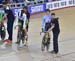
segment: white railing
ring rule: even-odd
[[[34,5],[34,3],[38,4],[38,2],[30,1],[31,2],[26,2],[20,3],[16,3],[6,4],[9,6],[13,8],[17,8],[20,7],[18,8],[28,5]],[[0,4],[0,8],[2,8],[2,4]],[[43,0],[42,3],[44,3]],[[39,4],[41,4],[40,2]]]
[[[26,4],[24,3],[14,3],[10,4],[6,4],[9,6],[13,8],[18,7],[22,7]],[[2,8],[2,4],[0,4],[0,8]]]

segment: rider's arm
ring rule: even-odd
[[[45,21],[44,17],[43,17],[41,25],[42,25],[42,29],[46,28],[45,27]]]
[[[19,22],[17,21],[19,21],[19,17],[21,13],[21,11],[19,11],[18,13],[17,11],[15,22],[15,30],[17,26],[18,27],[19,26]]]
[[[26,14],[23,14],[24,22],[23,27],[25,30],[26,26],[26,21],[27,19]]]
[[[16,26],[20,25],[18,23],[19,17],[19,13],[21,12],[17,12],[15,22],[15,26]]]
[[[3,22],[7,20],[7,15],[8,14],[4,13],[3,14],[2,20]]]
[[[30,14],[31,13],[27,12],[27,19],[29,23],[30,21]]]
[[[47,31],[51,31],[55,26],[55,24],[51,23],[51,28]]]

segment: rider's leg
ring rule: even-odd
[[[45,50],[45,46],[42,42],[42,46],[41,47],[43,52]]]
[[[20,30],[18,30],[17,41],[17,42],[15,43],[20,44],[20,33],[19,35]]]
[[[28,34],[26,29],[25,31],[25,35],[26,33],[25,37],[26,41],[25,44],[27,47],[28,43]]]
[[[19,25],[18,30],[17,41],[17,42],[15,43],[20,44],[21,33],[20,35],[20,33],[23,28],[23,20],[18,19],[20,20],[18,20]]]
[[[49,48],[50,44],[47,44],[46,49],[48,52],[49,50]]]
[[[27,32],[28,32],[29,24],[27,24],[26,27]]]
[[[5,31],[2,31],[1,34],[1,39],[4,40],[5,38]]]
[[[22,35],[21,40],[22,38],[22,44],[24,44],[25,40],[25,30],[22,30]]]

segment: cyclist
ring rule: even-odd
[[[44,16],[43,17],[41,25],[42,23],[42,30],[43,32],[47,32],[49,30],[51,26],[50,23],[51,25],[51,20],[52,18],[50,12],[50,10],[48,9],[46,9],[46,12]]]
[[[26,24],[27,19],[25,7],[24,6],[22,10],[18,12],[18,25],[22,26],[20,27],[20,31],[22,28],[24,30],[26,35],[25,38],[27,38],[27,35]],[[16,42],[19,43],[19,41]]]
[[[42,51],[44,51],[45,46],[47,46],[47,50],[48,52],[50,41],[50,40],[48,40],[48,43],[45,43],[45,37],[47,34],[47,33],[51,26],[51,22],[52,18],[50,12],[49,8],[48,10],[47,8],[46,11],[44,12],[46,12],[44,16],[43,17],[41,25],[42,23],[42,32],[44,32],[45,33],[42,39],[43,39],[42,42]],[[50,39],[50,35],[49,34],[48,39],[49,39]]]
[[[29,14],[27,6],[25,6],[26,18],[27,16],[26,24],[26,28],[27,32],[28,32],[30,19],[30,12]],[[27,46],[28,43],[28,35],[27,33],[26,44]]]

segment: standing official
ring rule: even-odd
[[[15,17],[11,9],[8,7],[6,2],[3,2],[3,4],[4,16],[8,17],[7,18],[7,27],[8,35],[9,35],[8,39],[4,40],[4,43],[0,46],[3,48],[5,48],[6,44],[10,43],[11,41],[12,43],[12,38],[13,30],[13,26],[15,18]]]
[[[51,24],[55,26],[54,27],[52,30],[53,34],[53,51],[50,52],[53,53],[57,54],[59,51],[58,43],[58,39],[60,31],[58,19],[59,18],[55,17],[55,13],[52,13],[51,16],[52,16],[52,20]]]

